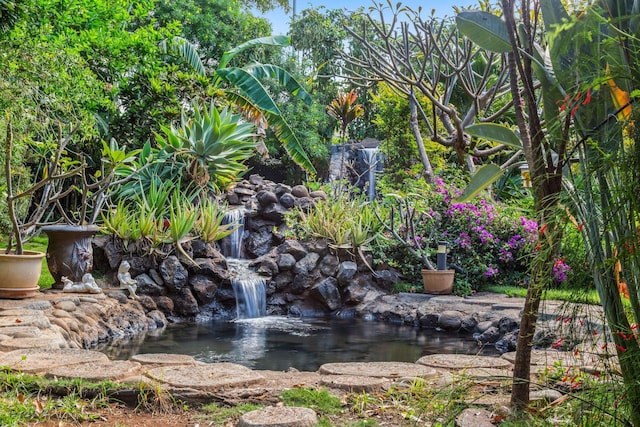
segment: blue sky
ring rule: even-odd
[[[468,6],[478,4],[477,0],[441,0],[437,1],[431,0],[402,0],[402,4],[410,7],[415,10],[422,5],[422,15],[426,17],[430,14],[432,9],[435,9],[437,16],[450,16],[454,15],[453,6]],[[297,12],[310,7],[316,8],[322,6],[328,9],[335,9],[344,8],[350,11],[354,11],[360,7],[364,7],[366,9],[374,4],[372,0],[352,0],[347,2],[335,0],[296,0],[296,8]],[[281,8],[263,15],[272,23],[273,29],[273,34],[286,34],[290,15],[286,15]],[[378,3],[384,3],[386,6],[386,0],[377,0]],[[396,4],[398,0],[392,0],[392,4]]]

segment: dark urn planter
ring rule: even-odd
[[[83,226],[67,225],[52,225],[42,227],[42,231],[46,233],[49,239],[46,257],[49,270],[56,282],[52,287],[54,289],[63,289],[63,284],[60,278],[66,277],[74,282],[81,282],[83,275],[92,271],[93,265],[93,253],[91,241],[92,236],[99,230],[99,227],[94,225]]]

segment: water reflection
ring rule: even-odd
[[[231,322],[212,321],[205,323],[172,325],[157,337],[148,336],[141,342],[121,343],[107,351],[111,357],[125,359],[137,353],[177,353],[193,355],[196,359],[207,362],[226,361],[238,363],[254,369],[286,370],[290,367],[306,371],[316,371],[321,364],[331,362],[398,361],[413,362],[425,355],[437,353],[449,353],[498,355],[494,348],[481,349],[470,337],[412,328],[408,326],[358,320],[322,319],[303,319],[280,317],[265,317],[253,319],[244,319]]]

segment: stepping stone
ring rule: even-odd
[[[117,381],[135,374],[139,369],[141,365],[136,362],[117,360],[119,361],[112,361],[92,363],[85,363],[76,365],[59,367],[52,369],[47,372],[46,376],[50,378],[81,378],[86,380],[97,381],[112,380]]]
[[[493,416],[492,412],[484,409],[476,408],[466,408],[456,419],[456,425],[459,427],[493,427],[495,426],[492,421]]]
[[[217,391],[221,389],[232,387],[245,387],[250,385],[261,384],[265,382],[265,378],[248,368],[237,364],[223,362],[191,366],[176,366],[160,367],[149,370],[146,374],[149,378],[169,385],[173,387],[180,388],[184,387],[208,391]]]
[[[390,385],[390,381],[384,378],[379,378],[363,376],[341,375],[323,375],[320,380],[320,384],[325,386],[349,391],[350,392],[373,392],[382,390],[386,385]]]
[[[563,367],[576,366],[580,366],[584,364],[581,359],[580,355],[576,356],[573,352],[550,350],[545,350],[533,349],[531,353],[531,366],[541,366],[545,367],[554,366],[554,362],[561,362]],[[501,358],[505,359],[515,364],[515,357],[516,351],[502,354]]]
[[[497,357],[454,354],[435,354],[422,357],[415,363],[438,368],[455,369],[480,368],[505,368],[509,369],[513,366],[510,361]]]
[[[12,351],[22,349],[40,349],[44,350],[49,349],[60,349],[69,347],[66,341],[61,335],[55,334],[47,334],[52,336],[29,337],[23,338],[11,338],[0,341],[0,350],[5,351]]]
[[[24,349],[22,350],[16,350],[6,353],[0,357],[0,366],[7,366],[13,369],[28,373],[45,372],[61,366],[73,365],[83,363],[89,363],[108,362],[109,360],[105,354],[95,351],[79,349],[55,349],[51,350],[33,349]]]
[[[167,366],[188,365],[195,365],[196,363],[195,359],[191,356],[180,354],[154,353],[150,353],[148,354],[138,354],[130,358],[130,360],[141,363],[143,365],[163,365]]]
[[[23,338],[30,337],[36,337],[42,334],[40,328],[32,326],[26,326],[16,325],[14,326],[8,326],[0,327],[0,334],[9,336],[14,337],[18,336]]]
[[[427,366],[404,362],[357,362],[353,363],[330,363],[324,364],[319,368],[318,372],[322,374],[331,375],[340,375],[363,376],[391,378],[419,377],[424,378],[436,376],[436,370]]]
[[[314,427],[319,423],[315,412],[309,408],[281,406],[283,407],[269,407],[259,410],[249,412],[241,416],[237,427]]]

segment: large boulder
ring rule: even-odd
[[[218,288],[218,285],[206,276],[197,274],[189,278],[189,282],[193,290],[193,294],[198,302],[203,305],[211,304],[215,298],[216,293]]]
[[[272,239],[272,235],[270,231],[264,229],[257,232],[250,233],[248,237],[245,240],[245,251],[247,255],[251,258],[259,257],[268,253],[271,249]]]
[[[299,241],[295,240],[287,240],[278,247],[278,252],[284,254],[284,253],[291,254],[297,260],[302,259],[309,252],[305,248]]]
[[[309,274],[312,270],[316,268],[318,262],[320,257],[316,252],[310,252],[303,258],[297,262],[292,271],[296,274]]]
[[[176,256],[168,256],[160,265],[160,273],[163,279],[165,286],[173,292],[176,292],[182,289],[187,285],[188,276],[188,272]]]
[[[328,277],[313,287],[310,292],[310,296],[314,297],[316,300],[329,309],[329,311],[334,311],[341,307],[342,303],[341,296],[337,284],[338,283],[336,279],[332,277]]]

